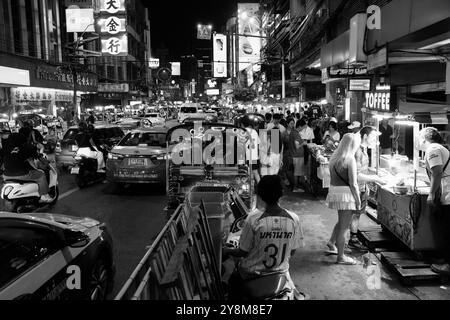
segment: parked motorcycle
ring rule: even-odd
[[[11,179],[5,180],[5,183],[1,191],[1,196],[5,201],[5,210],[11,212],[23,213],[32,212],[40,208],[55,205],[59,197],[58,178],[58,172],[54,165],[50,163],[46,163],[47,170],[46,171],[47,180],[49,183],[49,194],[52,199],[52,202],[41,202],[41,197],[39,193],[39,188],[37,182],[29,182]],[[43,163],[49,161],[44,157],[39,157],[41,158],[36,160],[36,164]]]

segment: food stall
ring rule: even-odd
[[[376,186],[377,219],[381,224],[413,251],[433,251],[442,248],[444,244],[442,232],[439,227],[439,220],[432,213],[427,203],[427,199],[430,188],[430,182],[426,172],[423,154],[419,150],[416,138],[421,128],[431,125],[440,124],[448,124],[448,106],[439,106],[420,104],[400,103],[399,113],[391,115],[396,129],[403,126],[412,127],[414,140],[412,157],[398,154],[398,150],[390,155],[380,155],[376,152],[370,170],[384,180],[387,184]]]

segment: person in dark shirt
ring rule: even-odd
[[[391,154],[392,152],[392,144],[393,130],[391,126],[389,125],[388,120],[384,119],[381,123],[380,128],[380,130],[379,130],[381,134],[380,139],[380,148],[381,154]]]
[[[87,121],[88,124],[95,124],[95,122],[96,120],[94,115],[92,111],[91,111]]]
[[[88,125],[84,122],[80,122],[79,127],[79,132],[75,138],[75,140],[79,148],[77,155],[80,156],[84,156],[88,158],[93,158],[97,159],[98,165],[98,172],[104,172],[105,162],[104,156],[99,146],[98,141],[95,136],[95,129],[92,125],[90,132]]]
[[[42,202],[50,202],[53,200],[48,193],[49,191],[47,180],[43,171],[36,169],[32,161],[39,156],[35,147],[27,141],[27,137],[20,133],[13,133],[8,140],[8,142],[3,150],[2,149],[4,160],[4,181],[12,180],[36,182],[39,188],[39,192]]]

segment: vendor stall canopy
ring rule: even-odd
[[[450,105],[438,104],[411,103],[409,102],[401,102],[399,108],[400,114],[408,114],[413,115],[414,121],[425,124],[450,124]]]

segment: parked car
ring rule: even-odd
[[[56,151],[56,160],[58,164],[64,167],[71,167],[76,163],[74,158],[78,150],[78,146],[76,145],[75,138],[79,131],[78,126],[74,126],[70,128],[65,134],[62,141],[57,144]],[[125,135],[124,131],[117,125],[95,125],[95,132],[99,140],[102,145],[104,144],[110,148],[114,147]]]
[[[104,300],[113,287],[115,268],[112,238],[105,225],[93,219],[41,213],[22,215],[0,212],[0,300],[95,300]],[[79,281],[80,290],[71,290],[68,284]]]
[[[107,180],[111,182],[120,183],[146,183],[159,184],[163,185],[165,183],[166,169],[166,154],[167,150],[166,139],[167,129],[164,127],[155,127],[153,128],[141,128],[128,133],[112,150],[109,154],[106,167]]]

